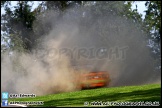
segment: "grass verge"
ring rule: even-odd
[[[83,107],[85,102],[86,102],[90,103],[95,101],[110,102],[118,101],[123,102],[142,102],[140,101],[147,102],[160,102],[161,105],[161,85],[159,84],[147,84],[149,85],[131,86],[114,87],[106,88],[99,88],[87,90],[78,91],[72,92],[68,92],[64,93],[54,94],[43,96],[38,96],[35,98],[23,98],[9,99],[9,103],[11,101],[44,101],[44,104],[39,106],[40,107],[60,106],[71,107],[75,106],[76,107]]]

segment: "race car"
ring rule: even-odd
[[[79,89],[87,89],[91,88],[104,87],[108,86],[110,82],[110,78],[108,72],[104,71],[101,71],[97,72],[90,72],[77,74],[79,75],[76,77],[75,84],[78,84],[75,86]]]

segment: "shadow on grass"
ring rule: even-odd
[[[107,94],[96,96],[91,96],[83,98],[75,98],[71,97],[63,99],[48,101],[44,102],[44,105],[42,106],[58,106],[75,105],[84,105],[84,102],[101,101],[105,102],[108,101],[135,101],[133,102],[142,101],[153,101],[151,102],[157,101],[161,102],[161,88],[155,88],[153,89],[145,90],[135,91],[124,93],[119,93]]]

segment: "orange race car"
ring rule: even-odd
[[[79,82],[77,86],[77,87],[82,89],[89,88],[103,87],[108,86],[110,82],[110,78],[108,72],[104,71],[99,71],[101,72],[95,72],[83,73],[78,76],[77,81]]]

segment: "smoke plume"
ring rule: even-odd
[[[68,9],[61,18],[58,13],[54,11],[49,11],[43,14],[49,17],[38,16],[38,20],[42,23],[40,25],[35,22],[34,25],[35,33],[38,35],[44,34],[40,45],[35,48],[31,53],[21,53],[14,51],[9,57],[8,53],[2,55],[1,65],[2,69],[1,73],[2,77],[1,82],[2,86],[0,90],[15,93],[34,93],[38,95],[42,95],[61,92],[67,92],[77,90],[76,87],[75,80],[77,79],[77,75],[82,72],[99,71],[107,71],[110,75],[111,82],[108,87],[119,86],[135,85],[153,83],[160,83],[161,79],[161,72],[154,72],[154,59],[150,55],[150,51],[147,45],[147,34],[142,31],[138,26],[138,24],[133,22],[133,21],[120,16],[109,13],[106,15],[100,15],[96,16],[91,10],[87,9],[80,9],[73,11],[73,9]],[[46,32],[49,26],[52,28],[50,32]],[[79,68],[75,71],[75,66]]]

